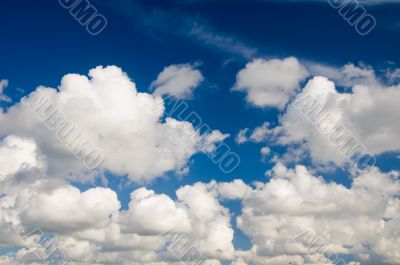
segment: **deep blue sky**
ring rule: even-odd
[[[302,59],[338,66],[351,62],[363,62],[379,69],[392,63],[395,67],[399,63],[400,31],[400,5],[367,6],[368,11],[375,16],[378,23],[373,32],[366,36],[361,36],[326,3],[284,3],[277,1],[138,1],[131,4],[129,0],[109,1],[90,1],[107,18],[108,26],[100,35],[92,36],[55,0],[3,0],[1,4],[0,27],[0,79],[9,79],[9,86],[6,91],[15,101],[40,85],[57,87],[62,76],[68,73],[87,74],[88,70],[98,65],[118,65],[136,82],[139,91],[149,91],[149,85],[163,68],[171,64],[199,62],[206,80],[189,103],[191,110],[196,111],[210,127],[232,135],[226,142],[241,156],[241,166],[233,174],[224,174],[205,155],[196,155],[192,160],[189,175],[177,180],[174,175],[147,185],[159,192],[164,192],[172,196],[175,190],[181,185],[214,179],[225,182],[240,177],[248,183],[255,180],[265,180],[264,172],[273,164],[261,162],[259,152],[262,144],[247,144],[239,146],[234,143],[233,138],[239,130],[246,127],[253,128],[267,120],[273,123],[277,121],[278,113],[275,109],[259,110],[244,103],[244,94],[230,92],[235,80],[235,74],[252,58],[237,52],[208,44],[189,35],[186,28],[187,23],[197,23],[211,32],[225,36],[253,50],[252,57],[283,57],[292,55]],[[378,159],[382,168],[393,168],[396,161],[391,155]],[[129,194],[136,185],[131,185],[118,192],[125,208],[128,201]],[[349,180],[343,172],[336,172],[327,176],[348,185]],[[243,247],[249,246],[243,237],[239,236],[235,243]],[[239,207],[234,202],[227,204],[235,213]],[[110,186],[117,189],[119,181],[110,179]],[[88,189],[89,185],[79,185],[83,189]],[[21,88],[26,92],[21,92],[16,88]]]

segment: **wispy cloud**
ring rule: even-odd
[[[197,15],[188,15],[175,10],[155,9],[149,9],[133,1],[126,1],[118,0],[103,3],[117,12],[124,15],[134,27],[139,27],[143,30],[150,36],[161,41],[165,35],[175,35],[191,39],[202,45],[227,53],[231,55],[238,56],[247,59],[253,58],[257,53],[257,49],[248,45],[239,39],[239,37],[230,35],[222,32],[216,29],[205,19]]]

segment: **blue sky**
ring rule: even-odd
[[[93,0],[89,2],[107,19],[107,26],[100,34],[93,36],[57,1],[44,0],[34,1],[6,0],[1,3],[0,48],[0,78],[9,80],[4,92],[12,102],[0,102],[4,113],[40,85],[57,88],[62,77],[70,72],[86,76],[89,70],[100,65],[104,66],[114,65],[122,69],[136,85],[138,92],[152,93],[151,84],[166,66],[186,64],[200,71],[204,79],[194,90],[192,97],[184,99],[191,111],[195,111],[210,128],[231,135],[223,141],[240,157],[240,166],[231,173],[225,173],[205,154],[197,151],[188,156],[187,167],[188,171],[182,175],[173,170],[167,170],[155,178],[145,182],[132,180],[129,171],[121,174],[112,167],[105,167],[103,173],[108,181],[107,185],[99,178],[90,181],[62,178],[83,192],[99,186],[108,187],[116,193],[124,211],[129,208],[131,192],[143,186],[159,194],[164,193],[174,200],[178,200],[175,193],[181,187],[199,182],[230,182],[238,178],[248,185],[256,182],[267,183],[275,173],[266,174],[281,161],[288,169],[300,164],[310,169],[313,175],[322,177],[325,181],[351,188],[354,176],[349,167],[330,159],[323,162],[325,169],[315,158],[320,150],[314,150],[315,146],[300,148],[303,152],[300,160],[283,158],[298,146],[291,141],[281,144],[282,138],[271,138],[253,142],[249,137],[244,144],[239,144],[235,139],[241,129],[248,128],[248,132],[268,121],[270,130],[279,127],[286,128],[281,119],[285,115],[291,121],[287,105],[282,109],[272,106],[259,106],[245,98],[249,90],[239,92],[232,89],[238,81],[237,74],[255,59],[270,60],[281,60],[292,55],[311,72],[307,78],[300,79],[296,93],[300,93],[312,77],[323,73],[310,70],[314,65],[326,65],[338,74],[345,64],[352,64],[363,72],[372,69],[380,85],[385,88],[398,83],[400,74],[387,77],[399,69],[400,25],[399,14],[400,4],[381,2],[365,5],[366,10],[378,21],[376,27],[367,36],[361,36],[326,1],[186,1],[182,0],[160,1],[139,1],[123,0],[107,1]],[[236,250],[247,250],[263,241],[250,232],[236,226],[236,217],[241,215],[244,204],[239,200],[220,200],[221,205],[229,210],[233,216],[231,224],[234,231],[233,244]],[[374,140],[371,144],[379,174],[399,170],[399,150],[396,145],[390,148],[383,139],[380,147]],[[384,121],[388,121],[388,130],[397,134],[395,126],[389,123],[399,118],[398,108],[377,113],[392,117],[370,115],[372,120],[382,118],[378,125],[385,129]],[[0,122],[6,129],[0,130],[2,139],[11,134],[28,137],[27,131],[18,131],[19,125],[27,121],[14,121],[18,125],[5,125],[7,118]],[[383,264],[397,264],[399,257],[386,257],[377,250],[371,256]],[[335,81],[338,92],[351,92],[356,83],[343,84],[332,75],[327,78]],[[364,121],[364,115],[360,125],[348,123],[363,137],[370,121]],[[239,264],[240,255],[232,258],[220,258],[221,264]],[[4,254],[18,244],[0,244],[0,254]],[[266,145],[272,152],[263,159],[259,150]],[[242,258],[246,264],[262,264],[266,261]],[[359,252],[352,253],[347,261],[359,261]],[[346,118],[351,121],[357,118],[357,112]],[[125,146],[113,146],[117,151]],[[400,245],[392,251],[398,253]],[[310,140],[304,137],[303,143]]]

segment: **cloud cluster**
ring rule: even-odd
[[[256,253],[256,257],[250,255],[247,260],[255,260],[255,264],[288,264],[292,261],[303,264],[332,264],[326,260],[327,254],[341,254],[350,255],[355,261],[359,260],[363,264],[395,264],[400,262],[399,231],[395,228],[399,221],[399,212],[400,201],[397,196],[400,190],[399,172],[382,173],[376,168],[367,174],[355,176],[352,186],[348,188],[340,184],[326,182],[322,177],[312,175],[304,166],[297,166],[292,170],[279,163],[269,172],[271,179],[268,183],[258,183],[256,188],[243,200],[243,213],[237,220],[239,226],[251,239],[254,244],[252,250]],[[316,245],[311,247],[299,235],[311,229],[320,242],[312,242]]]
[[[18,246],[18,251],[0,256],[0,264],[38,264],[23,235],[38,227],[56,237],[58,248],[62,249],[71,260],[72,264],[85,265],[178,265],[180,259],[165,247],[162,234],[172,229],[187,238],[189,242],[206,260],[204,264],[213,265],[229,264],[282,265],[332,265],[339,256],[346,257],[349,265],[400,264],[400,199],[400,175],[399,171],[383,172],[374,167],[369,172],[349,174],[352,182],[349,186],[327,181],[303,165],[287,166],[275,158],[275,166],[267,174],[268,180],[247,184],[240,179],[224,182],[195,183],[178,188],[173,197],[144,187],[131,190],[128,207],[124,209],[115,191],[106,187],[76,188],[68,180],[83,181],[94,178],[45,125],[24,104],[18,103],[0,114],[0,246]],[[90,140],[104,152],[105,159],[98,172],[110,171],[118,175],[126,174],[134,181],[149,181],[171,170],[182,171],[193,154],[203,151],[201,144],[211,138],[224,139],[219,130],[201,134],[195,130],[191,123],[164,117],[164,103],[161,97],[151,94],[138,92],[135,85],[121,69],[111,66],[91,69],[88,77],[76,74],[65,75],[58,89],[40,87],[27,97],[32,98],[38,93],[47,97],[53,105],[86,134]],[[268,78],[250,79],[254,82],[269,83],[266,90],[262,89],[261,95],[269,97],[278,94],[280,100],[268,103],[285,110],[276,128],[266,122],[252,131],[245,129],[237,136],[237,142],[275,143],[290,146],[297,145],[317,162],[343,164],[343,160],[337,152],[295,107],[294,102],[310,94],[374,153],[399,150],[400,146],[394,141],[399,134],[398,117],[399,86],[384,86],[369,69],[349,65],[338,70],[346,74],[352,87],[351,92],[339,92],[332,81],[325,77],[318,76],[310,79],[300,93],[296,90],[303,77],[298,77],[287,83]],[[271,71],[286,69],[304,69],[294,57],[289,59],[257,62]],[[234,247],[235,223],[251,241],[250,249],[238,249]],[[240,201],[241,211],[235,216],[224,204],[230,200]],[[318,248],[310,244],[306,231],[312,231],[313,238],[318,238]],[[272,151],[267,145],[260,151],[264,157]]]
[[[252,187],[239,180],[224,182],[197,183],[178,188],[175,198],[144,188],[133,189],[128,209],[123,210],[115,192],[108,188],[97,187],[82,191],[71,185],[48,176],[45,164],[34,141],[9,135],[0,146],[0,159],[5,165],[10,164],[10,168],[2,167],[0,210],[1,237],[0,244],[6,245],[25,246],[27,242],[21,236],[38,227],[57,236],[57,244],[75,264],[179,264],[177,258],[171,253],[162,249],[163,242],[159,235],[171,229],[188,237],[193,245],[206,259],[208,263],[220,265],[222,260],[230,260],[234,264],[288,264],[292,262],[299,264],[333,264],[327,254],[350,255],[354,262],[365,264],[398,264],[400,260],[400,246],[398,229],[400,212],[400,201],[398,197],[400,186],[399,172],[382,173],[376,168],[365,174],[354,176],[351,188],[339,184],[326,182],[321,176],[315,176],[303,165],[291,169],[278,162],[269,173],[270,181],[258,182]],[[250,250],[235,250],[233,243],[234,231],[232,225],[232,214],[221,204],[226,200],[240,200],[243,208],[237,219],[238,226],[250,239],[253,245]],[[24,248],[17,252],[0,258],[0,264],[36,264],[27,258],[28,250]],[[299,235],[311,229],[322,242],[320,248],[312,248]],[[22,159],[11,165],[16,155]]]
[[[168,118],[163,121],[164,103],[161,97],[151,94],[138,92],[135,85],[121,69],[115,66],[99,67],[89,70],[89,78],[83,75],[69,74],[64,76],[58,89],[40,86],[27,97],[27,101],[32,100],[40,94],[42,98],[46,98],[51,102],[52,108],[57,110],[64,115],[65,119],[73,123],[86,138],[104,154],[104,160],[99,169],[100,171],[108,170],[118,175],[128,175],[133,181],[149,181],[169,171],[183,172],[186,167],[188,161],[193,154],[204,151],[199,148],[199,144],[205,140],[209,135],[218,131],[208,132],[201,134],[193,128],[191,123]],[[0,113],[0,135],[5,136],[12,134],[17,136],[33,138],[48,161],[49,172],[53,175],[76,176],[79,180],[88,174],[75,174],[81,171],[86,171],[83,165],[57,137],[56,133],[48,128],[22,103],[17,103],[4,112]],[[183,66],[174,77],[164,84],[168,86],[181,82],[181,71],[189,71],[198,82],[202,77],[197,70],[189,70]],[[216,139],[209,143],[210,147],[220,140]],[[164,78],[169,67],[160,76]],[[46,109],[42,110],[46,119]],[[63,124],[58,127],[63,128]]]
[[[25,247],[28,242],[22,236],[38,227],[56,236],[58,246],[77,264],[176,264],[180,261],[166,250],[160,253],[163,243],[160,234],[172,229],[187,236],[193,244],[211,264],[221,264],[215,260],[232,259],[234,255],[233,238],[233,230],[231,226],[231,216],[228,210],[219,203],[219,196],[236,197],[246,185],[240,181],[230,184],[221,183],[223,192],[219,193],[219,187],[216,182],[192,184],[182,187],[176,191],[176,199],[145,188],[138,188],[132,192],[128,209],[123,210],[115,192],[108,188],[97,187],[82,191],[62,181],[58,181],[48,176],[45,167],[40,167],[35,160],[37,146],[26,140],[12,137],[4,141],[0,148],[0,160],[6,162],[13,160],[14,156],[9,156],[10,141],[21,155],[25,155],[27,167],[22,165],[16,170],[10,170],[3,172],[8,178],[1,181],[0,191],[3,195],[0,199],[0,222],[2,226],[0,244]],[[33,264],[26,261],[26,255],[29,251],[24,248],[15,254],[7,257],[1,257],[0,264],[14,264]],[[42,176],[31,183],[13,181],[22,174]]]
[[[347,159],[335,143],[339,140],[343,142],[357,142],[365,152],[377,155],[387,152],[396,152],[400,151],[400,146],[396,138],[400,134],[399,119],[400,108],[397,103],[400,99],[400,85],[385,85],[376,75],[373,69],[367,66],[358,67],[352,64],[348,64],[340,68],[312,64],[307,66],[312,74],[324,74],[325,76],[315,76],[308,80],[304,88],[295,95],[280,118],[278,126],[263,130],[262,137],[255,134],[265,125],[255,129],[252,135],[247,136],[248,129],[241,130],[237,137],[237,142],[242,143],[249,141],[258,142],[263,141],[273,145],[296,146],[305,153],[310,154],[312,160],[318,164],[325,165],[332,163],[339,165],[346,164]],[[329,114],[330,119],[329,132],[325,134],[318,126]],[[352,91],[342,92],[335,86],[336,82],[339,86],[350,87]],[[265,83],[254,77],[254,82],[261,86]],[[263,73],[258,73],[258,77],[263,79]],[[310,111],[301,111],[307,107]]]

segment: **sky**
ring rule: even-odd
[[[173,0],[165,1],[113,0],[2,0],[0,20],[0,232],[0,264],[155,265],[197,264],[218,265],[319,265],[323,264],[374,265],[400,264],[400,142],[400,72],[398,48],[400,44],[400,0],[343,1],[293,0]],[[50,235],[52,251],[43,239]]]

